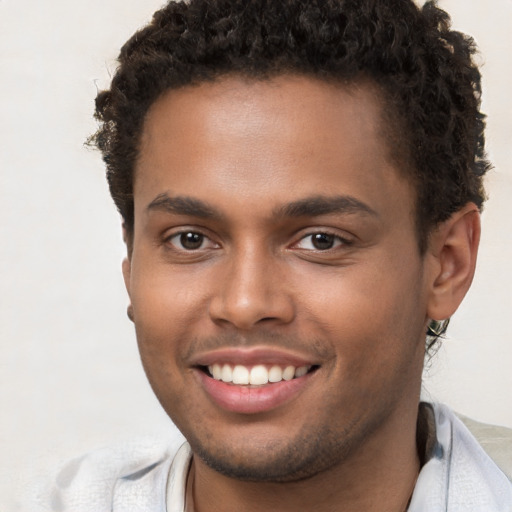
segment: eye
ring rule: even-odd
[[[349,245],[349,242],[336,235],[324,232],[317,232],[306,236],[301,239],[296,246],[300,249],[320,251],[324,251],[329,250],[342,245]]]
[[[187,231],[185,232],[178,233],[168,238],[167,241],[169,243],[175,248],[179,250],[192,251],[216,247],[217,245],[206,236],[200,233],[192,231]]]

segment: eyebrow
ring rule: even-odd
[[[307,216],[311,217],[332,214],[351,214],[358,213],[367,214],[375,217],[379,217],[378,213],[366,204],[351,196],[314,196],[289,203],[278,208],[274,212],[275,217],[296,217]]]
[[[185,196],[179,196],[171,197],[166,193],[161,193],[146,207],[146,212],[155,211],[161,211],[174,214],[191,216],[209,219],[218,219],[222,217],[221,213],[211,206],[201,200]]]
[[[314,196],[291,202],[274,209],[273,214],[274,218],[299,217],[305,216],[312,217],[331,214],[349,214],[360,213],[377,217],[378,213],[366,204],[351,196],[335,196],[331,197],[321,196]],[[207,219],[223,219],[221,212],[202,200],[186,196],[179,196],[171,197],[166,193],[161,193],[147,206],[146,211],[161,211],[174,214],[192,216]]]

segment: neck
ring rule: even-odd
[[[233,479],[215,472],[195,456],[187,488],[188,502],[194,501],[193,512],[261,512],[273,509],[282,512],[295,512],[299,510],[313,510],[320,512],[342,510],[346,512],[404,512],[414,488],[420,465],[416,441],[417,407],[409,407],[410,414],[400,411],[389,418],[369,440],[354,453],[331,469],[304,480],[286,483],[246,482]]]

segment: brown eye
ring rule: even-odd
[[[328,232],[318,231],[318,232],[309,234],[303,237],[295,246],[296,248],[309,251],[325,251],[338,248],[344,246],[352,245],[350,241],[337,235]]]
[[[314,248],[318,250],[326,250],[331,249],[334,245],[335,240],[335,236],[327,233],[317,233],[311,236],[311,243]]]
[[[204,237],[201,233],[187,232],[179,235],[179,240],[181,245],[184,249],[191,250],[195,250],[200,249],[204,241]]]
[[[218,247],[217,245],[206,236],[199,232],[189,231],[182,231],[184,232],[177,233],[167,238],[166,243],[170,244],[175,249],[181,251],[192,251]]]

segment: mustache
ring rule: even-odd
[[[299,336],[278,333],[274,330],[270,331],[262,330],[257,332],[245,333],[236,332],[224,333],[218,336],[199,337],[193,338],[190,342],[186,344],[186,348],[183,354],[183,360],[188,360],[198,353],[209,352],[219,349],[232,348],[250,348],[262,346],[274,347],[278,349],[289,350],[311,356],[316,360],[325,360],[333,357],[334,352],[331,344],[320,338],[304,339]]]

